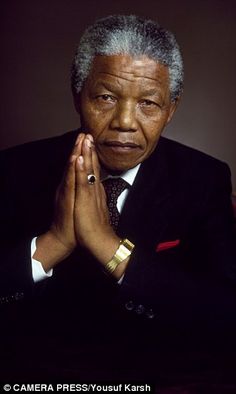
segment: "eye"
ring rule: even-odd
[[[97,99],[100,101],[104,102],[111,103],[115,102],[115,97],[111,96],[113,95],[106,94],[101,95],[97,96]]]
[[[143,100],[140,102],[140,103],[142,107],[150,108],[154,108],[160,106],[155,102],[150,100],[146,100],[147,99]]]

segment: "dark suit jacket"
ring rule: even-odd
[[[228,353],[233,347],[235,327],[236,239],[230,195],[231,191],[230,174],[227,165],[195,150],[161,137],[155,152],[142,164],[124,206],[117,232],[121,238],[129,238],[136,246],[121,286],[103,272],[100,266],[86,251],[79,248],[67,259],[55,268],[53,277],[37,284],[33,283],[31,270],[30,249],[31,238],[48,230],[53,216],[54,195],[77,134],[76,130],[59,137],[31,143],[2,152],[1,157],[1,233],[0,300],[5,323],[4,340],[8,354],[10,345],[12,355],[6,368],[14,369],[24,375],[26,370],[37,377],[49,370],[49,376],[60,376],[80,378],[133,378],[152,377],[163,371],[163,377],[180,368],[183,360],[199,370],[198,354],[211,354],[213,350],[222,353],[224,347]]]

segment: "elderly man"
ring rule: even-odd
[[[212,351],[222,353],[222,344],[231,349],[235,324],[234,310],[235,304],[235,231],[230,200],[230,175],[227,165],[202,153],[161,137],[161,133],[172,117],[178,105],[183,85],[183,65],[179,48],[173,35],[154,22],[133,16],[112,16],[98,21],[86,30],[82,37],[74,59],[72,71],[72,87],[75,105],[81,120],[81,128],[58,137],[31,143],[2,152],[1,253],[1,304],[6,323],[4,341],[7,337],[7,354],[13,354],[5,368],[21,378],[49,376],[54,378],[99,379],[153,379],[199,373],[204,374],[209,368]],[[203,358],[206,367],[200,366]]]

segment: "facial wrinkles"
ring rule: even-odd
[[[169,83],[168,70],[163,66],[149,59],[145,58],[138,63],[133,59],[127,56],[112,57],[97,57],[94,61],[93,68],[81,94],[83,123],[88,130],[93,134],[99,158],[103,165],[116,170],[125,170],[132,167],[146,159],[154,150],[163,128],[166,124],[170,105]],[[118,143],[125,145],[131,143],[136,147],[124,150],[116,145]],[[127,122],[126,126],[123,116],[134,118],[134,122]]]
[[[136,90],[137,94],[140,96],[149,96],[164,99],[166,96],[167,90],[167,86],[163,86],[163,82],[158,76],[156,79],[142,75],[138,75],[132,72],[124,71],[120,71],[116,73],[118,74],[106,72],[100,72],[100,74],[111,77],[111,81],[101,81],[103,85],[107,85],[108,89],[112,91],[118,87],[122,92],[127,89],[128,92]],[[130,87],[126,82],[131,83]],[[126,77],[126,74],[128,74],[129,78]]]
[[[136,81],[135,80],[140,78],[141,79],[145,79],[153,81],[160,83],[161,83],[161,79],[157,77],[155,78],[150,77],[146,75],[146,71],[144,74],[136,72],[135,73],[126,71],[120,71],[122,75],[123,74],[129,74],[134,77],[133,78],[132,81]],[[124,75],[123,78],[125,79]]]
[[[103,74],[111,76],[115,78],[120,78],[128,81],[129,82],[134,82],[138,79],[145,79],[161,83],[161,79],[157,78],[152,78],[145,75],[135,73],[126,71],[119,70],[118,72],[117,70],[117,74],[106,72],[99,72],[99,74]],[[122,75],[123,74],[125,75]]]
[[[98,85],[103,86],[106,90],[106,88],[112,93],[121,97],[122,100],[120,102],[119,109],[123,111],[123,116],[132,116],[135,111],[135,108],[137,104],[137,99],[141,98],[146,99],[150,98],[150,95],[148,95],[148,91],[151,92],[151,98],[156,99],[161,103],[163,103],[165,97],[161,90],[148,81],[146,85],[145,77],[138,77],[142,80],[137,83],[137,79],[127,79],[122,76],[112,73],[102,73],[114,77],[112,80],[102,80],[98,81]],[[156,116],[153,120],[150,116],[149,121],[151,126],[151,123],[154,128],[157,120]],[[146,116],[141,112],[140,114],[141,118],[136,119],[138,123]],[[148,142],[144,133],[143,137],[139,137],[138,139],[145,140],[147,145]],[[132,73],[126,73],[132,76],[135,75]],[[105,125],[103,131],[107,130]],[[97,116],[100,116],[99,111],[98,112]],[[161,115],[160,113],[158,117]]]

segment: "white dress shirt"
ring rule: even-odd
[[[43,268],[41,263],[33,258],[32,256],[33,256],[36,250],[37,245],[36,244],[37,236],[32,239],[31,245],[31,249],[32,275],[34,282],[38,282],[46,278],[51,277],[53,273],[53,269],[50,270],[46,273]],[[102,181],[108,178],[121,178],[125,180],[130,186],[132,186],[140,166],[140,164],[137,165],[137,166],[129,170],[118,176],[113,176],[106,173],[103,173],[101,177]],[[118,198],[117,203],[117,208],[120,214],[122,210],[124,205],[124,204],[129,192],[129,189],[125,189],[120,195]]]

